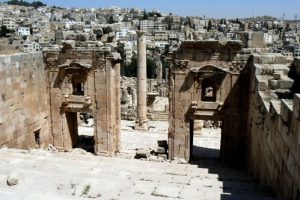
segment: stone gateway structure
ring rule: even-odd
[[[169,90],[170,95],[169,136],[169,159],[182,158],[189,160],[193,160],[192,154],[194,127],[194,120],[203,120],[220,121],[222,125],[220,159],[222,163],[236,167],[240,166],[247,169],[264,185],[270,187],[283,199],[300,199],[300,165],[299,154],[300,150],[299,117],[299,92],[300,62],[298,57],[293,62],[290,58],[275,54],[252,54],[250,49],[242,49],[238,42],[232,41],[222,44],[217,41],[189,41],[183,43],[179,49],[171,55],[170,78]]]
[[[49,102],[50,108],[49,119],[50,131],[53,137],[53,143],[56,147],[60,147],[64,150],[69,150],[73,148],[77,145],[78,133],[78,117],[79,113],[92,113],[94,120],[94,152],[97,154],[111,155],[119,151],[120,119],[120,67],[118,62],[120,58],[118,53],[105,52],[98,49],[74,49],[65,47],[60,51],[48,51],[44,52],[44,59],[46,64],[45,68],[47,75],[47,88],[49,96]]]
[[[78,125],[80,113],[89,113],[93,116],[94,126],[94,135],[92,141],[94,145],[93,151],[96,154],[113,155],[119,151],[120,119],[121,121],[120,106],[120,70],[119,63],[120,57],[118,53],[102,50],[99,48],[70,48],[66,47],[59,50],[50,50],[43,53],[18,54],[6,56],[0,56],[0,83],[1,87],[0,110],[1,114],[0,119],[0,125],[1,131],[0,140],[0,144],[9,147],[28,149],[33,148],[45,148],[50,144],[61,150],[67,151],[78,146]]]
[[[177,52],[172,55],[172,64],[170,68],[170,80],[169,97],[170,101],[169,132],[169,158],[184,158],[189,161],[192,157],[191,153],[193,146],[194,124],[194,120],[210,120],[215,122],[222,121],[221,159],[229,163],[236,164],[244,159],[243,148],[244,137],[240,131],[245,126],[244,121],[247,121],[247,108],[248,94],[247,79],[239,77],[243,68],[242,63],[246,62],[242,60],[237,61],[237,55],[241,48],[240,42],[229,41],[225,44],[222,44],[217,41],[199,41],[195,42],[192,41],[183,43]]]

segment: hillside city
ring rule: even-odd
[[[148,11],[137,8],[132,8],[128,9],[116,7],[83,9],[77,8],[62,8],[54,6],[47,6],[43,4],[37,7],[13,5],[5,3],[0,3],[1,39],[1,51],[35,52],[48,48],[56,48],[64,42],[68,42],[75,47],[99,47],[111,49],[116,48],[122,48],[124,64],[129,65],[134,57],[136,57],[136,30],[142,30],[147,32],[147,52],[149,60],[154,57],[155,52],[160,54],[177,49],[183,40],[241,40],[244,48],[265,48],[265,52],[280,53],[285,56],[292,56],[296,57],[300,55],[300,48],[299,44],[300,32],[300,23],[295,15],[295,20],[285,20],[284,16],[279,19],[270,16],[254,17],[243,19],[219,19],[207,18],[205,16],[178,16],[171,13],[162,13],[158,11]]]

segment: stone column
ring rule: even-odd
[[[146,58],[146,33],[143,31],[137,31],[138,40],[137,49],[137,101],[137,118],[136,120],[135,129],[140,130],[148,130],[148,120],[146,115],[147,113],[147,79]]]
[[[133,88],[132,91],[132,105],[135,109],[137,106],[137,98],[136,89]]]
[[[204,125],[204,122],[201,120],[194,120],[194,135],[201,135],[201,131]]]
[[[159,84],[163,83],[162,82],[162,64],[160,60],[159,61],[158,60],[156,64],[157,68],[157,79]]]
[[[169,77],[169,69],[167,68],[165,68],[165,72],[166,76],[165,78],[165,82],[168,83],[169,79],[168,81]]]

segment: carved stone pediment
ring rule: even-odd
[[[190,60],[178,60],[176,61],[175,62],[175,63],[178,69],[183,72],[187,71],[189,68],[189,64]]]

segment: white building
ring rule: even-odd
[[[18,27],[17,34],[21,36],[29,36],[30,34],[30,28],[28,27]]]
[[[125,61],[128,65],[131,61],[133,54],[133,43],[131,42],[125,42],[124,45]]]
[[[154,21],[146,20],[141,20],[140,23],[140,30],[144,31],[153,30],[154,28]]]
[[[127,38],[127,34],[129,30],[129,29],[125,27],[126,28],[122,28],[119,32],[116,32],[116,41],[123,39],[126,39]]]
[[[25,41],[25,43],[23,45],[23,52],[28,53],[32,52],[36,52],[40,50],[40,46],[39,43],[29,41]]]
[[[294,57],[300,57],[300,44],[299,46],[295,46],[294,51]]]
[[[169,45],[169,43],[165,41],[155,41],[154,43],[155,47],[162,49],[165,49],[165,46],[168,45]]]
[[[7,27],[7,29],[11,30],[15,30],[16,28],[15,20],[12,18],[3,18],[2,21],[2,25]]]
[[[264,33],[264,43],[267,44],[272,44],[273,42],[273,35],[270,33]]]

